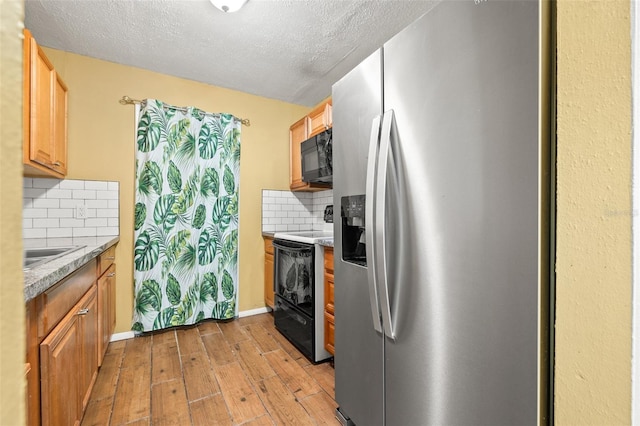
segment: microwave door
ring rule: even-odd
[[[302,150],[301,154],[302,162],[302,180],[306,182],[310,182],[319,177],[320,163],[320,159],[318,149],[315,143],[315,137],[301,144]]]

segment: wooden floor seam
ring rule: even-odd
[[[274,328],[272,315],[267,313],[226,322],[206,321],[195,326],[148,333],[131,339],[110,343],[85,413],[81,425],[252,425],[340,425],[334,416],[335,409],[334,372],[329,363],[312,364],[285,338]]]

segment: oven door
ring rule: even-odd
[[[294,308],[313,318],[314,310],[314,304],[315,254],[314,245],[277,239],[273,241],[274,252],[274,293]]]

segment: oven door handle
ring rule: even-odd
[[[300,246],[294,243],[294,245],[283,244],[278,241],[279,240],[274,240],[272,243],[273,247],[288,251],[297,251],[295,252],[309,251],[312,249],[313,245],[309,244],[305,244],[304,246]]]

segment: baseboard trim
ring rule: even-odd
[[[260,314],[267,313],[271,311],[271,309],[266,307],[262,307],[264,308],[259,308],[251,310],[239,312],[238,317],[243,318],[241,317],[246,317]]]
[[[260,308],[244,311],[239,312],[238,315],[239,318],[245,317],[271,312],[271,309],[267,307],[262,307],[264,308]],[[109,342],[115,342],[117,341],[130,339],[135,337],[134,331],[130,331],[126,332],[117,333],[113,334]]]
[[[130,331],[126,332],[116,333],[111,336],[110,342],[114,342],[122,340],[126,340],[135,337],[134,333],[133,331]]]

